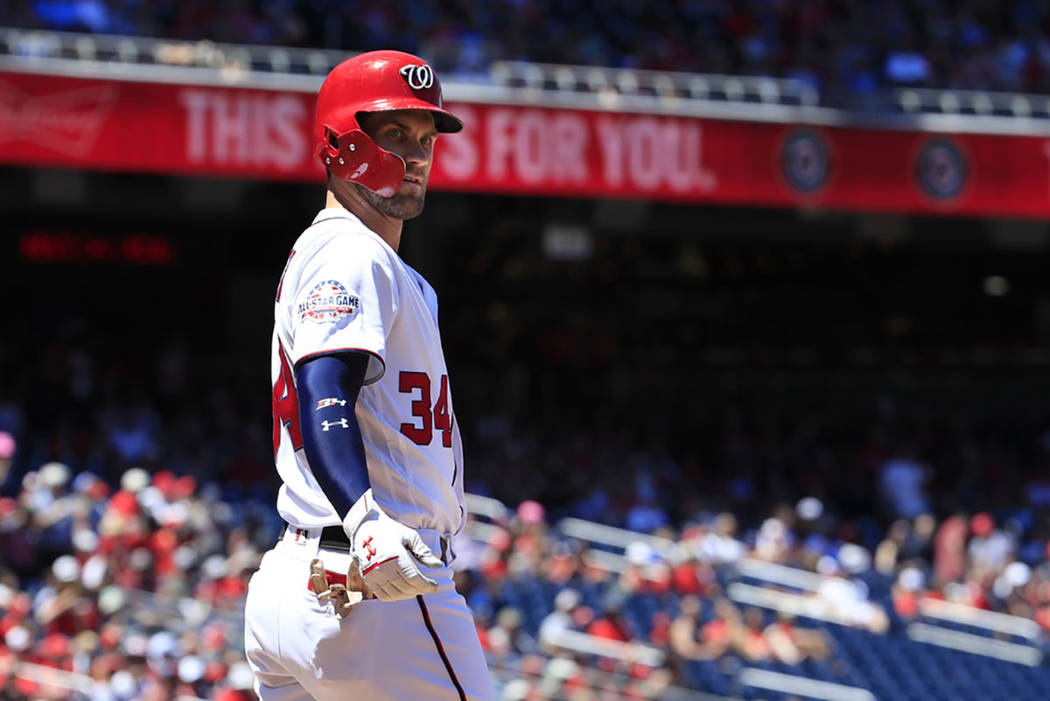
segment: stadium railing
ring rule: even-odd
[[[662,665],[666,659],[664,651],[653,646],[634,642],[627,643],[602,638],[576,631],[563,630],[544,641],[553,646],[578,653],[620,660],[637,662],[654,668]]]
[[[907,636],[913,640],[970,653],[1025,665],[1031,667],[1037,667],[1042,663],[1043,655],[1040,650],[1026,645],[995,639],[918,622],[909,624],[906,631]]]
[[[753,558],[747,557],[734,562],[735,571],[742,577],[753,579],[815,593],[826,579],[823,575],[813,572]]]
[[[906,629],[906,635],[913,640],[1034,667],[1042,663],[1044,656],[1041,646],[1046,639],[1038,623],[1031,619],[998,612],[982,610],[971,606],[929,597],[921,597],[918,602],[918,612],[925,621],[933,620],[936,624],[923,621],[911,622]],[[1024,642],[1001,639],[1005,637],[1021,638]]]
[[[995,116],[1050,119],[1050,96],[1042,95],[976,90],[909,88],[899,88],[892,92],[893,106],[905,113],[935,113],[957,115]]]
[[[788,674],[754,668],[745,668],[738,673],[738,682],[741,686],[757,688],[813,699],[822,699],[828,701],[875,701],[875,696],[868,690],[836,683],[815,680]]]
[[[529,695],[529,686],[535,687],[546,701],[571,701],[580,697],[580,688],[592,692],[596,695],[583,698],[600,698],[604,701],[636,701],[641,697],[637,692],[624,692],[622,677],[591,667],[585,669],[586,682],[581,683],[578,674],[582,667],[574,660],[559,656],[554,658],[547,658],[543,674],[500,662],[490,665],[490,670],[504,685],[502,699],[537,698]],[[740,701],[732,698],[670,685],[663,689],[660,695],[652,698],[670,699],[676,701]],[[571,679],[574,689],[568,692],[560,688],[562,682]]]
[[[727,597],[740,604],[755,606],[788,615],[808,618],[850,627],[862,626],[866,627],[877,626],[880,619],[873,617],[869,608],[873,605],[866,601],[858,602],[865,607],[860,608],[854,604],[844,605],[838,602],[830,601],[818,595],[801,595],[733,581],[727,589]]]
[[[1041,627],[1034,620],[1007,614],[979,609],[975,607],[934,598],[924,597],[919,600],[918,609],[922,616],[984,629],[993,633],[998,633],[1025,638],[1034,642],[1039,640],[1042,635]]]
[[[491,66],[490,75],[493,82],[503,86],[567,92],[595,93],[609,97],[613,95],[630,96],[650,95],[668,101],[687,99],[806,106],[817,106],[821,100],[817,90],[809,84],[795,79],[783,79],[764,76],[740,76],[629,69],[593,66],[549,64],[520,61],[496,61]]]

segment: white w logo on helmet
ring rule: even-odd
[[[412,65],[411,64],[402,67],[399,71],[413,90],[430,89],[434,83],[434,73],[432,69],[428,64]]]

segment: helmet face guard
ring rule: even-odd
[[[341,63],[331,71],[322,86],[318,97],[315,127],[315,154],[333,175],[346,181],[357,182],[384,197],[392,197],[400,187],[405,175],[405,162],[400,156],[380,147],[361,127],[358,121],[358,113],[416,109],[430,111],[439,132],[452,133],[462,130],[462,121],[443,109],[440,84],[431,67],[414,55],[396,51],[376,51],[361,54]]]

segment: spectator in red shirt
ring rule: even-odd
[[[710,639],[705,636],[701,637],[701,629],[700,625],[702,605],[700,600],[694,596],[684,596],[679,604],[679,613],[671,623],[668,636],[669,645],[673,655],[682,660],[710,660],[721,656],[728,647],[729,640],[727,635],[713,635]]]
[[[623,642],[627,642],[633,639],[631,627],[623,616],[619,602],[609,598],[603,608],[603,615],[593,621],[587,629],[588,634],[601,638]]]
[[[749,607],[744,611],[743,623],[733,641],[734,650],[746,660],[753,663],[767,661],[773,657],[773,649],[763,633],[763,616],[761,610],[755,607]]]

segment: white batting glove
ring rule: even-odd
[[[343,520],[343,527],[352,545],[352,553],[357,562],[368,589],[380,600],[389,601],[401,600],[436,591],[438,583],[422,574],[417,561],[431,568],[439,568],[444,565],[422,540],[418,532],[394,520],[381,509],[369,489],[356,502]]]

